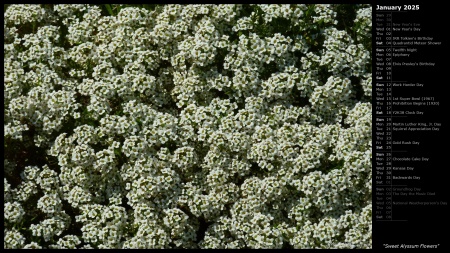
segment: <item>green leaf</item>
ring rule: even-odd
[[[122,9],[122,5],[117,5],[116,9],[117,11],[116,10],[117,16],[119,14],[121,9]]]
[[[113,12],[110,4],[106,4],[104,5],[108,12],[111,16],[114,16],[114,13]]]

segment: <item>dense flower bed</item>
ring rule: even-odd
[[[123,5],[8,5],[4,14],[4,248],[371,248],[372,232],[371,172],[372,122],[371,5],[295,5],[145,5],[140,7]]]

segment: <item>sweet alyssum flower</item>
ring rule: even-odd
[[[371,248],[371,107],[372,83],[370,69],[371,5],[355,5],[353,26],[340,30],[343,8],[333,4],[291,5],[165,5],[133,7],[126,5],[6,5],[4,31],[4,108],[5,166],[4,187],[4,248],[282,248],[287,245],[294,248]]]

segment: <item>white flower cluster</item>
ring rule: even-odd
[[[372,36],[371,29],[372,31],[372,24],[371,20],[372,10],[371,4],[365,8],[362,8],[357,11],[357,13],[356,17],[354,21],[356,26],[357,26],[356,31],[358,40],[361,40],[367,37],[369,40]]]
[[[4,234],[4,248],[15,249],[24,247],[25,239],[25,238],[20,232],[13,228],[14,229],[8,230],[5,229]]]
[[[19,202],[15,202],[11,203],[10,202],[6,202],[5,204],[4,202],[4,216],[5,220],[9,220],[9,221],[14,223],[18,222],[22,219],[25,212],[24,211],[20,203]]]
[[[6,24],[10,24],[19,25],[28,23],[37,22],[44,20],[47,16],[47,11],[38,5],[23,5],[25,6],[17,5],[9,6],[4,15],[5,21]]]
[[[267,5],[117,5],[43,5],[7,5],[4,14],[4,225],[4,248],[53,248],[57,249],[124,248],[371,248],[372,236],[372,163],[371,5],[346,6],[333,4]]]

